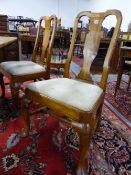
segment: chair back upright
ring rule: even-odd
[[[108,74],[110,66],[110,62],[112,57],[113,51],[115,47],[116,41],[122,20],[122,16],[120,11],[118,10],[107,10],[106,12],[98,13],[94,13],[86,11],[84,12],[80,12],[77,16],[75,20],[73,31],[73,33],[70,48],[69,50],[64,73],[64,77],[69,77],[69,69],[71,61],[71,59],[73,55],[74,44],[75,44],[77,33],[78,23],[81,17],[85,16],[89,18],[90,23],[89,24],[89,31],[86,35],[83,52],[84,61],[83,62],[83,67],[82,67],[80,72],[77,77],[79,79],[90,82],[93,82],[91,75],[90,70],[92,63],[96,56],[98,51],[101,39],[102,24],[105,18],[110,15],[116,16],[116,24],[114,32],[109,45],[107,53],[105,57],[101,79],[99,83],[99,86],[104,90],[105,90]]]
[[[57,17],[54,15],[53,15],[48,17],[46,16],[42,16],[39,21],[38,23],[38,27],[37,34],[36,38],[33,52],[33,56],[32,61],[33,61],[45,66],[46,64],[47,75],[48,79],[50,75],[50,63],[52,51],[54,41],[57,25]],[[45,24],[45,28],[42,28],[42,22],[46,23]],[[37,57],[38,56],[38,52],[40,52],[39,60]]]

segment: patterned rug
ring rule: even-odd
[[[123,81],[121,81],[120,88],[118,89],[116,97],[114,97],[115,88],[116,84],[116,82],[110,82],[108,83],[106,92],[105,99],[118,111],[127,119],[130,124],[131,122],[131,87],[127,92],[127,82]]]
[[[15,174],[24,175],[75,175],[76,162],[77,162],[79,155],[79,139],[77,133],[74,132],[73,129],[66,125],[58,122],[58,120],[51,116],[46,112],[35,115],[30,116],[31,122],[31,129],[30,136],[26,138],[22,138],[22,129],[24,126],[24,122],[20,116],[16,118],[16,114],[13,108],[10,98],[10,90],[8,84],[6,87],[6,99],[0,99],[0,156],[0,175],[17,175]],[[105,102],[103,109],[101,125],[100,132],[96,133],[91,144],[90,148],[88,161],[85,162],[86,170],[85,175],[129,175],[131,172],[131,137],[129,127],[126,126]],[[31,107],[32,110],[35,110],[38,106],[34,103]],[[113,88],[113,83],[111,82],[108,86],[107,90]]]

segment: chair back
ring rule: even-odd
[[[32,61],[36,62],[43,65],[47,64],[46,65],[46,69],[49,75],[50,71],[50,63],[52,51],[54,41],[57,25],[57,17],[54,15],[48,17],[46,16],[42,16],[39,21],[38,23],[38,27],[37,34],[36,38],[33,52],[33,56]],[[42,22],[46,23],[45,24],[45,28],[42,27]],[[38,54],[38,52],[40,53],[39,58],[39,59],[37,58]]]
[[[110,64],[110,63],[115,46],[118,34],[122,20],[122,16],[120,11],[118,10],[108,10],[105,12],[97,13],[93,13],[88,11],[80,12],[77,16],[75,20],[73,31],[73,33],[70,47],[65,67],[64,76],[65,77],[69,77],[69,70],[71,59],[73,55],[73,51],[77,33],[78,23],[81,17],[85,16],[89,18],[89,31],[86,35],[83,52],[84,61],[83,62],[83,67],[82,67],[80,72],[77,77],[79,79],[81,79],[89,82],[93,82],[91,75],[90,70],[92,63],[96,56],[98,51],[101,39],[102,24],[104,20],[107,16],[112,15],[116,16],[116,24],[113,35],[110,42],[105,59],[104,61],[102,74],[101,79],[99,83],[99,86],[104,90],[105,90]]]

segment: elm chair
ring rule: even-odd
[[[13,101],[15,106],[17,106],[18,102],[19,89],[20,89],[22,83],[26,81],[39,79],[40,78],[49,79],[50,77],[50,62],[52,51],[53,43],[57,25],[57,19],[55,15],[54,15],[47,17],[45,16],[41,17],[38,23],[38,29],[32,57],[32,61],[12,61],[2,62],[0,65],[0,69],[1,73],[7,77],[9,79],[10,83],[11,92]],[[42,30],[42,25],[45,24],[45,29]],[[51,26],[53,23],[53,27]],[[38,55],[39,52],[39,57]],[[46,62],[45,60],[46,58]]]
[[[104,93],[106,88],[106,84],[109,70],[111,57],[115,46],[122,19],[121,11],[116,10],[107,10],[106,12],[98,13],[93,13],[85,11],[78,14],[75,20],[73,31],[73,34],[67,59],[64,71],[64,78],[57,78],[44,81],[35,82],[31,83],[26,87],[25,92],[25,97],[22,103],[21,115],[25,121],[24,133],[26,137],[29,133],[30,125],[29,112],[30,114],[28,102],[27,104],[28,99],[32,101],[38,102],[41,106],[46,107],[58,117],[58,119],[69,124],[78,132],[79,136],[79,147],[80,155],[76,171],[77,175],[84,175],[84,166],[85,158],[87,158],[87,155],[92,138],[95,132],[99,127],[103,102],[104,102]],[[97,84],[94,83],[91,76],[90,71],[91,64],[96,56],[98,51],[101,39],[102,22],[108,15],[112,15],[116,16],[116,24],[114,32],[104,61],[102,77],[99,83]],[[76,79],[69,79],[69,69],[73,52],[77,32],[78,22],[82,16],[88,16],[90,21],[89,32],[86,36],[83,52],[84,57],[84,61],[83,66],[81,70]]]

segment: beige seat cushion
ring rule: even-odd
[[[34,73],[39,73],[45,71],[45,67],[42,66],[35,63],[31,61],[10,61],[6,62],[2,62],[0,65],[0,67],[10,74],[13,75],[26,75]]]
[[[125,63],[131,66],[131,61],[125,61]]]
[[[43,81],[32,83],[27,86],[30,90],[34,92],[38,92],[41,96],[45,96],[66,104],[87,112],[91,110],[97,102],[101,95],[102,95],[103,91],[101,88],[95,85],[90,84],[83,82],[82,82],[75,80],[64,78],[57,78],[59,79],[54,79]]]

